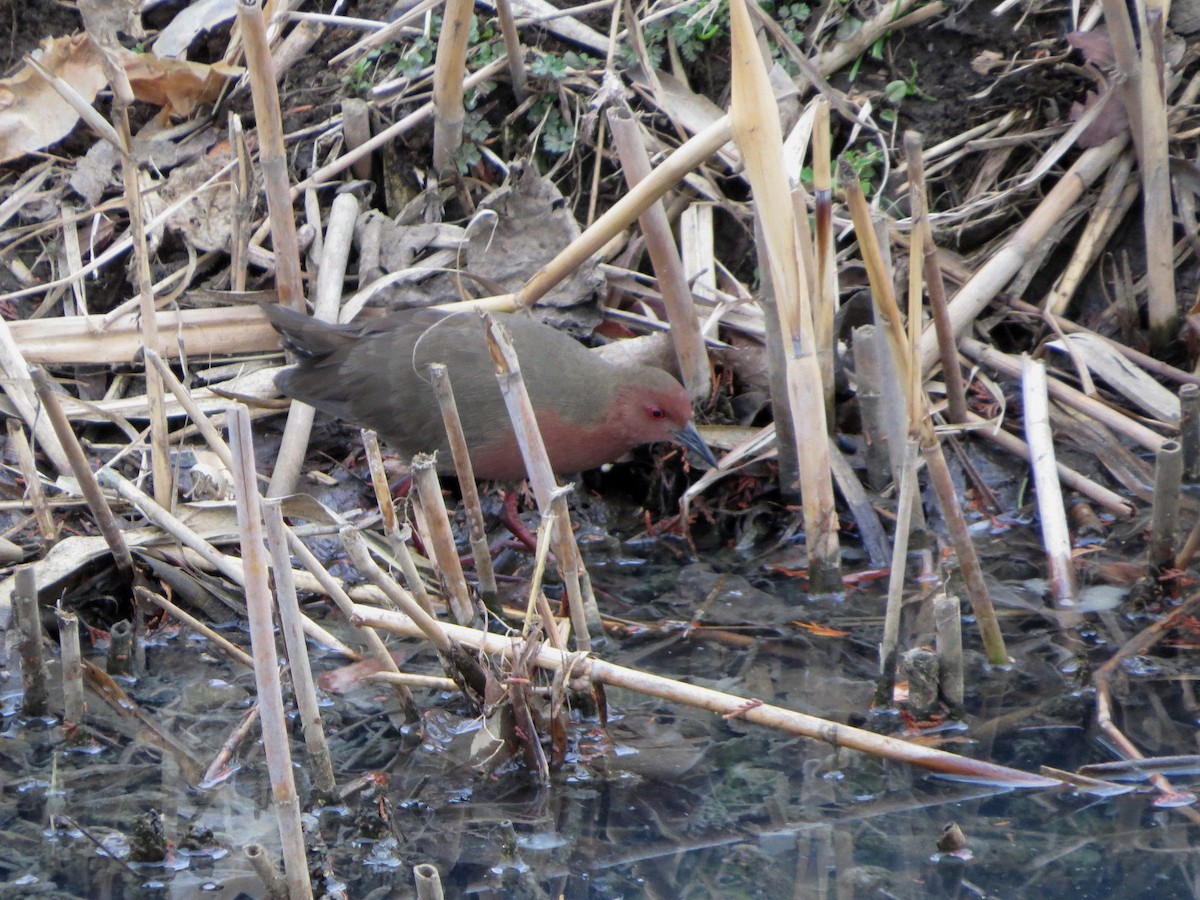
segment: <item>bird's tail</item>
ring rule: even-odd
[[[274,328],[280,333],[285,347],[303,358],[314,360],[324,359],[343,347],[353,339],[359,331],[356,327],[327,323],[287,307],[274,303],[261,303],[260,307]]]

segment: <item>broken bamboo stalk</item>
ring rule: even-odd
[[[565,496],[560,493],[521,373],[519,361],[506,328],[489,314],[481,313],[498,383],[510,416],[539,511],[544,516],[554,513],[554,541],[558,564],[567,592],[568,609],[577,647],[582,650],[590,649],[593,637],[602,639],[604,632],[590,580],[577,545]]]
[[[704,339],[700,329],[692,296],[662,200],[657,200],[640,215],[639,221],[670,325],[670,333],[683,382],[693,402],[706,399],[711,391],[711,372]],[[650,176],[651,166],[640,127],[627,107],[612,107],[606,113],[608,122],[626,181],[631,188]]]
[[[1047,557],[1050,589],[1056,608],[1065,609],[1074,605],[1078,592],[1074,571],[1070,536],[1061,486],[1058,479],[1052,433],[1049,418],[1049,404],[1045,364],[1026,355],[1022,359],[1022,379],[1024,426],[1029,452],[1029,463],[1034,477],[1043,545]]]
[[[778,108],[745,0],[731,0],[730,11],[733,58],[731,80],[730,126],[752,188],[756,219],[760,222],[784,347],[784,377],[791,414],[792,434],[777,433],[777,440],[794,440],[797,452],[810,583],[819,592],[841,590],[841,554],[828,444],[824,396],[808,279],[800,268],[804,254],[800,251],[791,187],[783,163],[783,143]]]
[[[285,874],[291,897],[312,896],[298,796],[293,769],[274,633],[271,594],[268,582],[268,559],[265,547],[250,419],[247,408],[241,404],[233,404],[226,412],[228,439],[234,463],[233,470],[238,520],[257,698],[259,706],[264,751],[271,785],[278,831],[282,842]],[[240,0],[240,9],[253,0]]]
[[[951,775],[980,777],[1005,786],[1036,788],[1057,786],[1061,781],[957,755],[745,698],[612,664],[581,652],[567,653],[542,645],[530,659],[538,667],[567,674],[573,683],[599,682],[783,731]],[[446,624],[447,633],[464,646],[476,647],[489,655],[510,659],[523,648],[510,638]],[[389,610],[359,605],[354,608],[356,620],[403,635],[418,636],[421,629],[404,615]]]
[[[429,366],[429,374],[442,416],[454,465],[459,481],[468,528],[468,534],[480,590],[485,606],[497,602],[497,584],[490,554],[478,488],[448,370],[444,364],[434,363]]]
[[[475,621],[477,615],[470,597],[437,473],[434,455],[419,453],[411,460],[411,470],[418,501],[424,513],[431,540],[430,550],[443,583],[454,619],[459,625],[469,625]]]
[[[1127,135],[1113,138],[1104,144],[1084,151],[1046,194],[1040,203],[1008,238],[1004,245],[970,276],[951,300],[949,307],[951,326],[954,335],[961,336],[984,308],[997,296],[1017,273],[1044,237],[1083,193],[1117,158],[1125,146]],[[931,369],[938,359],[938,342],[936,333],[928,328],[922,336],[920,361],[923,371]]]
[[[1153,571],[1160,571],[1174,562],[1179,525],[1180,500],[1183,469],[1182,448],[1178,441],[1166,441],[1156,454],[1155,477],[1152,503],[1150,536],[1148,544],[1149,563]]]
[[[39,368],[31,367],[29,372],[39,399],[69,462],[69,469],[73,473],[95,521],[111,552],[117,569],[123,579],[131,580],[133,576],[133,564],[130,552],[115,516],[110,508],[83,450],[59,402],[48,373]]]

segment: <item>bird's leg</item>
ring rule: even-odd
[[[504,499],[499,520],[530,553],[536,553],[537,547],[536,539],[519,518],[518,505],[519,496],[516,490],[504,491]]]
[[[405,473],[388,485],[394,500],[403,501],[408,497],[412,490],[413,482],[411,474]]]

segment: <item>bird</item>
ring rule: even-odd
[[[482,325],[476,312],[443,313],[431,308],[406,310],[347,324],[330,324],[281,305],[266,303],[261,308],[297,361],[277,374],[274,382],[283,394],[343,420],[374,429],[390,448],[407,457],[436,451],[439,472],[454,473],[440,410],[427,371],[431,363],[445,364],[453,388],[475,475],[478,479],[514,482],[526,477],[523,459],[501,394]],[[557,475],[579,473],[617,460],[639,445],[669,441],[681,444],[715,467],[717,462],[694,426],[691,402],[683,386],[667,371],[652,366],[618,365],[607,362],[568,335],[526,314],[495,314],[495,318],[509,330],[552,468]]]

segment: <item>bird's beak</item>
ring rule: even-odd
[[[712,468],[717,468],[718,463],[714,455],[692,423],[690,421],[686,426],[673,432],[674,438],[686,448],[694,452]]]

